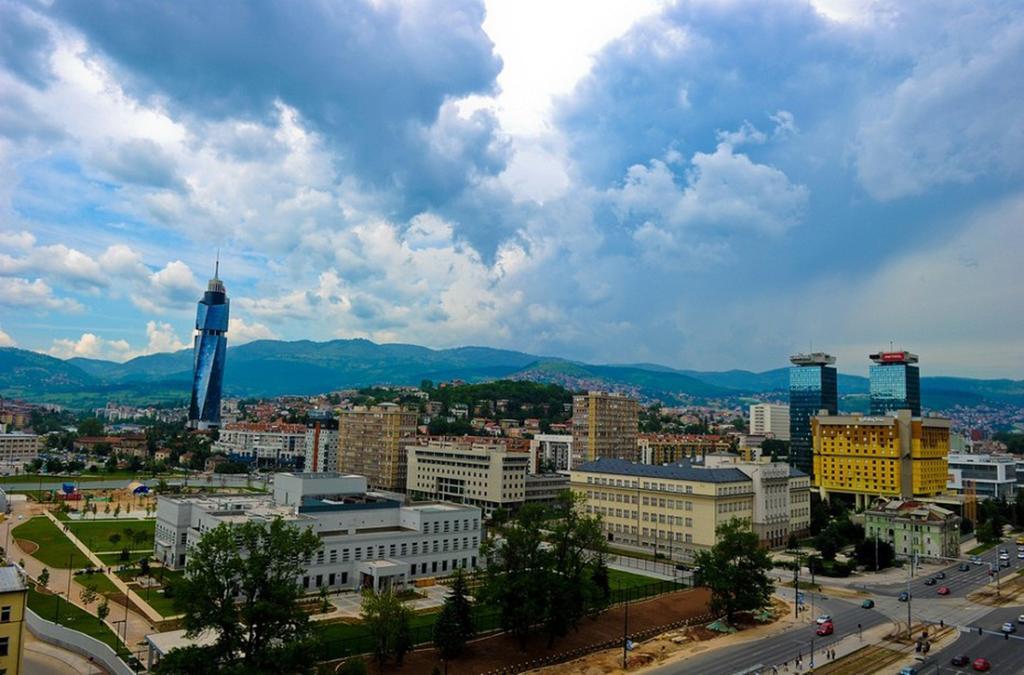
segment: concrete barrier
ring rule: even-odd
[[[113,675],[134,675],[134,671],[123,661],[111,647],[106,644],[75,630],[59,625],[44,619],[30,609],[26,609],[26,624],[30,632],[38,639],[81,655],[91,660],[104,668]]]

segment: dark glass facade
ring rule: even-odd
[[[201,429],[219,426],[221,394],[226,355],[227,332],[229,316],[229,303],[223,283],[215,275],[197,306],[196,331],[194,342],[194,372],[189,415],[190,427]]]
[[[884,415],[891,411],[902,409],[910,409],[913,416],[919,417],[921,413],[920,378],[918,366],[904,363],[895,363],[891,364],[878,364],[870,366],[870,415]]]
[[[837,390],[837,371],[834,367],[823,365],[808,365],[790,367],[790,464],[811,476],[813,481],[813,451],[811,427],[811,419],[823,409],[832,415],[837,414],[838,395]]]

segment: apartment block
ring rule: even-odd
[[[537,473],[544,471],[567,471],[572,468],[573,452],[573,436],[569,434],[537,434],[531,439],[530,450],[533,460],[530,472]]]
[[[638,450],[641,462],[645,464],[670,464],[686,460],[699,461],[707,454],[731,451],[733,441],[725,436],[710,434],[656,434],[639,434],[638,439]]]
[[[321,548],[305,561],[305,569],[296,581],[306,592],[313,592],[324,586],[331,590],[344,589],[401,590],[417,579],[446,575],[457,569],[474,569],[480,564],[481,514],[477,507],[447,503],[426,503],[405,505],[382,494],[368,491],[365,477],[327,473],[276,473],[273,495],[230,495],[158,496],[154,557],[172,569],[183,569],[187,564],[189,552],[205,533],[223,523],[264,522],[280,517],[295,527],[311,529],[321,540]]]
[[[883,416],[850,415],[846,416],[821,414],[812,419],[814,484],[826,498],[832,493],[852,494],[858,507],[866,506],[875,497],[894,497],[906,499],[934,496],[945,491],[948,475],[948,462],[951,420],[934,417],[912,417],[910,410],[899,410]]]
[[[639,405],[637,401],[621,394],[591,391],[587,394],[574,396],[572,423],[573,451],[580,461],[591,461],[600,458],[636,461],[640,458],[637,443],[639,424]]]
[[[407,458],[407,479],[405,489],[410,498],[445,500],[479,507],[488,517],[497,508],[514,508],[526,501],[526,482],[531,460],[529,452],[511,450],[507,444],[482,442],[467,436],[463,439],[430,440],[424,444],[411,444],[406,446]]]
[[[785,441],[790,441],[790,410],[788,405],[764,403],[750,405],[749,410],[750,421],[749,430],[752,435],[766,436]]]
[[[394,491],[404,491],[406,483],[406,454],[404,444],[408,438],[416,435],[417,413],[394,404],[383,404],[371,407],[360,406],[339,412],[338,425],[338,471],[366,476],[370,487]]]
[[[753,482],[750,477],[735,467],[721,468],[704,468],[687,461],[669,465],[645,465],[618,459],[603,458],[583,464],[570,472],[571,490],[585,497],[586,513],[599,515],[611,545],[623,545],[663,555],[673,560],[691,561],[696,551],[708,549],[716,543],[716,528],[734,518],[752,523],[755,497]]]
[[[225,454],[231,459],[263,467],[284,467],[300,465],[304,460],[306,445],[306,427],[301,424],[250,422],[237,422],[223,425],[219,432],[219,437],[212,450]]]
[[[338,423],[337,419],[326,419],[307,423],[305,435],[304,468],[305,472],[336,472],[338,468],[339,440]]]

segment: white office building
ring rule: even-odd
[[[190,548],[207,532],[223,523],[264,522],[280,517],[294,526],[313,529],[323,545],[306,563],[306,569],[297,581],[309,593],[326,586],[329,590],[371,588],[376,590],[401,589],[416,579],[448,575],[457,569],[474,569],[480,564],[481,512],[476,507],[446,503],[422,503],[405,506],[378,493],[367,492],[366,477],[332,473],[276,473],[273,495],[158,496],[154,557],[173,570],[186,567]]]
[[[406,493],[415,498],[448,500],[480,507],[488,517],[496,508],[511,508],[522,504],[526,498],[526,478],[530,464],[530,453],[507,450],[507,445],[448,440],[431,440],[427,445],[408,445]]]
[[[949,453],[948,458],[948,474],[947,489],[958,494],[963,494],[968,486],[972,484],[976,495],[979,499],[988,498],[1003,498],[1010,501],[1015,498],[1017,487],[1016,459],[1008,455]]]
[[[219,437],[213,448],[215,452],[227,454],[229,458],[263,467],[293,467],[306,456],[306,427],[300,424],[278,423],[256,423],[242,422],[226,424],[219,430]]]
[[[572,460],[573,438],[572,434],[536,434],[530,442],[530,450],[533,457],[532,473],[568,471],[572,468]]]
[[[750,434],[757,436],[767,436],[786,441],[790,441],[790,410],[788,405],[780,404],[761,403],[750,405],[749,412],[750,417],[749,430]]]

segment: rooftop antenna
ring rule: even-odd
[[[214,279],[219,278],[219,248],[218,246],[216,254],[215,268],[215,272]]]

